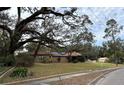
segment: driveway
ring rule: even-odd
[[[106,75],[97,82],[96,85],[124,85],[124,68],[120,69],[119,69],[112,72]]]

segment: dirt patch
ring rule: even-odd
[[[84,75],[80,76],[78,76],[67,79],[57,81],[51,82],[48,84],[55,85],[86,85],[90,82],[96,79],[97,80],[96,78],[103,75],[111,72],[115,70],[109,70],[107,71],[95,72]]]

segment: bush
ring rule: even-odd
[[[33,56],[30,55],[25,53],[22,53],[17,56],[16,57],[16,66],[21,67],[19,66],[24,67],[29,67],[33,65],[34,64],[34,60]]]
[[[71,56],[73,57],[68,57],[69,62],[72,63],[85,62],[85,60],[83,56],[75,56],[77,57]]]
[[[39,62],[42,63],[50,63],[51,61],[52,60],[48,57],[40,57]]]
[[[115,57],[114,54],[109,57],[110,61],[110,62],[114,63],[123,64],[124,62],[124,53],[122,52],[116,52]]]
[[[3,56],[0,57],[0,65],[7,66],[14,66],[15,64],[15,59],[13,55],[9,55],[5,57]]]
[[[14,55],[9,55],[5,58],[5,62],[6,66],[14,66],[15,64],[15,59]]]
[[[28,73],[28,69],[26,68],[18,68],[14,70],[10,75],[10,77],[27,77]]]

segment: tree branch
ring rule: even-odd
[[[0,28],[6,30],[10,35],[11,36],[12,35],[12,31],[8,26],[4,25],[0,25]]]
[[[65,16],[64,14],[60,13],[50,10],[49,10],[51,14],[53,14],[57,16],[62,16],[60,17]]]
[[[40,17],[38,17],[38,15],[43,14],[53,14],[57,16],[63,16],[65,15],[57,12],[55,12],[51,10],[46,10],[48,9],[44,7],[34,13],[30,16],[20,22],[16,27],[17,29],[18,27],[21,28],[18,30],[21,31],[20,29],[22,29],[24,26],[30,22],[35,21],[33,20],[39,19],[39,18],[44,20],[44,18]]]
[[[41,17],[35,17],[34,20],[40,19],[45,20],[45,18]]]
[[[16,49],[17,49],[25,44],[29,42],[33,42],[37,43],[41,42],[39,43],[50,44],[55,44],[55,42],[58,42],[59,44],[59,41],[52,39],[49,38],[43,35],[44,36],[38,37],[32,37],[24,41],[20,42],[16,45]],[[34,41],[34,39],[40,39],[38,41]]]
[[[20,42],[16,45],[15,49],[17,49],[24,45],[26,43],[31,42],[35,39],[38,39],[40,37],[33,37],[31,38],[30,38],[24,41]]]
[[[10,9],[12,7],[0,7],[0,11],[2,11]]]
[[[20,21],[21,17],[21,8],[19,7],[17,8],[18,16],[17,25]]]
[[[24,29],[23,31],[24,33],[28,33],[35,34],[40,36],[42,35],[38,32],[32,29]]]

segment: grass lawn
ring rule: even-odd
[[[59,63],[45,64],[37,63],[32,67],[28,68],[28,70],[33,72],[35,74],[31,77],[23,78],[10,78],[8,75],[6,78],[2,78],[2,80],[0,80],[1,83],[6,82],[14,81],[19,80],[31,78],[41,77],[46,76],[58,74],[73,72],[80,71],[88,72],[89,71],[95,70],[108,68],[115,67],[115,64],[109,63]]]
[[[44,76],[46,76],[56,74],[66,73],[78,71],[84,71],[85,72],[91,70],[103,69],[113,67],[115,67],[115,64],[107,63],[74,63],[76,64],[72,63],[55,63],[51,64],[35,64],[35,66],[30,68],[29,69],[29,70],[35,73],[35,77]]]
[[[9,69],[9,67],[0,67],[0,75],[5,71]]]

